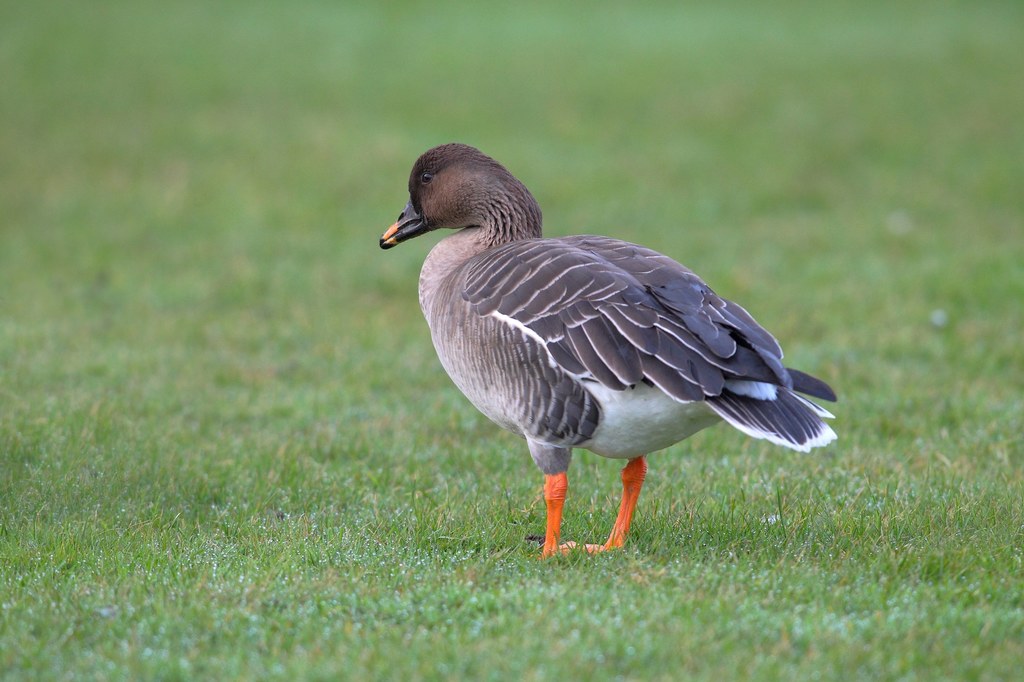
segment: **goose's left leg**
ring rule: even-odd
[[[568,485],[566,472],[545,475],[544,497],[547,509],[547,517],[545,539],[542,551],[542,557],[546,558],[565,551],[566,547],[559,544],[563,505]],[[570,546],[575,546],[572,542]]]
[[[535,462],[545,475],[544,496],[546,506],[547,518],[545,538],[541,556],[545,558],[564,552],[576,545],[571,542],[563,544],[559,542],[563,507],[568,485],[566,472],[571,459],[571,449],[545,444],[527,439],[528,445]]]

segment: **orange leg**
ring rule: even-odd
[[[635,509],[647,471],[647,464],[644,455],[630,460],[622,470],[623,493],[619,511],[608,540],[604,545],[586,544],[586,551],[593,553],[621,547],[630,528],[633,513]],[[563,507],[568,486],[566,473],[545,475],[544,495],[547,508],[547,522],[545,540],[541,557],[547,557],[566,552],[576,547],[576,542],[559,543]]]
[[[545,476],[544,494],[547,510],[547,520],[545,540],[542,552],[542,557],[549,557],[561,551],[559,544],[560,530],[563,506],[568,485],[566,472],[551,474]]]
[[[633,513],[635,509],[647,471],[647,464],[644,455],[630,460],[622,470],[621,477],[623,484],[623,493],[618,514],[607,542],[603,545],[587,545],[587,552],[598,552],[621,547],[630,528]]]

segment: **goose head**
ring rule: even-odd
[[[420,156],[414,164],[408,182],[409,200],[399,217],[380,238],[380,247],[385,250],[412,238],[440,228],[460,229],[467,228],[481,228],[486,242],[490,245],[521,239],[541,236],[541,212],[538,204],[526,187],[498,162],[467,144],[451,143],[432,148]]]

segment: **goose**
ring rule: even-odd
[[[587,552],[599,552],[623,546],[647,471],[647,456],[722,421],[750,436],[803,452],[832,442],[837,435],[824,420],[834,415],[800,394],[835,402],[836,395],[824,381],[783,365],[780,345],[744,308],[717,295],[701,278],[669,257],[639,245],[603,236],[542,237],[542,211],[529,189],[497,161],[471,146],[452,142],[427,150],[414,164],[408,182],[409,200],[396,221],[379,238],[382,250],[443,227],[455,230],[429,250],[419,276],[419,300],[438,358],[453,382],[477,409],[496,424],[525,439],[530,455],[543,474],[547,517],[542,558],[568,552],[577,544],[560,541],[562,515],[568,484],[567,472],[574,447],[608,458],[623,459],[621,504],[607,542],[584,545]]]

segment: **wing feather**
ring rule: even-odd
[[[582,236],[557,239],[525,240],[499,246],[465,263],[462,296],[480,316],[499,313],[515,320],[543,341],[551,360],[572,375],[619,391],[641,382],[653,384],[679,401],[705,400],[722,394],[726,380],[754,380],[792,388],[826,399],[835,396],[824,382],[783,366],[780,344],[740,306],[716,295],[696,274],[664,255],[637,245],[604,237]]]

